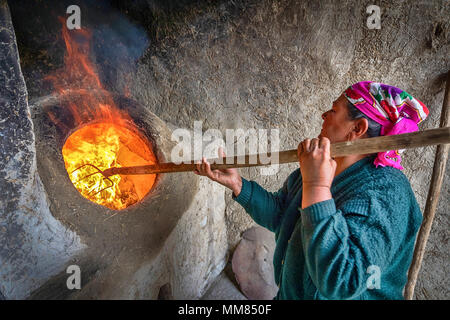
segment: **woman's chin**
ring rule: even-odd
[[[334,140],[329,137],[326,133],[324,133],[321,131],[317,138],[319,139],[324,138],[328,138],[330,142],[331,143],[335,142]]]

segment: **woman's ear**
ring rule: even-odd
[[[357,139],[366,138],[366,134],[368,129],[369,123],[368,125],[368,120],[364,118],[360,118],[352,121],[354,121],[354,126],[353,124],[352,130],[348,135],[347,137],[348,141],[352,141]]]
[[[364,118],[360,118],[355,121],[355,127],[354,131],[357,138],[364,138],[366,133],[367,133],[369,127],[368,120]]]

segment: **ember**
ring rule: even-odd
[[[156,175],[122,176],[116,175],[110,177],[114,184],[111,188],[111,182],[104,179],[101,174],[95,174],[83,179],[93,171],[89,166],[87,170],[75,170],[85,164],[92,164],[102,170],[115,166],[115,167],[139,165],[156,163],[156,158],[147,144],[137,134],[126,128],[112,123],[98,123],[85,126],[70,135],[63,147],[62,151],[67,171],[73,184],[84,197],[92,201],[109,208],[118,210],[123,209],[139,201],[149,192],[155,181]]]

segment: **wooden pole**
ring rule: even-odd
[[[450,146],[450,144],[438,145],[436,150],[434,166],[426,204],[423,216],[423,221],[417,237],[413,259],[408,274],[408,281],[405,290],[405,299],[412,300],[414,294],[414,290],[423,258],[427,241],[429,236],[436,210],[445,173],[447,159]],[[447,74],[446,86],[440,121],[440,127],[446,127],[450,125],[450,70]]]
[[[349,142],[342,142],[331,144],[330,151],[332,157],[340,157],[355,154],[368,154],[391,150],[405,149],[440,144],[450,143],[450,125],[449,127],[433,129],[410,133],[388,136],[383,136],[357,140]],[[264,155],[268,159],[263,159],[261,154],[239,156],[222,158],[208,159],[211,164],[211,170],[217,169],[236,168],[259,166],[297,162],[297,149],[294,149],[275,153],[271,155]],[[174,162],[128,167],[113,167],[102,171],[103,175],[107,177],[118,174],[125,175],[134,175],[158,173],[169,173],[193,171],[196,167],[194,160],[187,163],[175,164]],[[270,163],[266,162],[270,159]]]

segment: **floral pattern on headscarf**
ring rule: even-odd
[[[358,109],[370,118],[378,123],[382,126],[380,135],[384,136],[400,134],[418,131],[418,124],[424,120],[429,114],[428,108],[419,100],[415,98],[405,91],[395,87],[381,83],[369,81],[365,81],[354,84],[345,90],[344,94],[348,100]],[[404,150],[391,150],[384,152],[379,152],[374,162],[375,166],[390,166],[402,170],[400,153]]]

